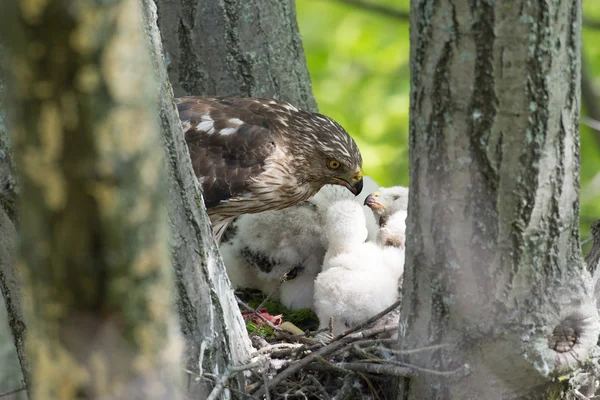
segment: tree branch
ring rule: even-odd
[[[410,12],[407,10],[401,10],[396,8],[361,0],[330,0],[330,1],[348,5],[352,7],[361,9],[370,12],[376,13],[382,16],[396,19],[409,22]],[[583,17],[583,27],[594,30],[600,30],[600,21],[599,21]]]
[[[593,122],[600,121],[600,106],[598,99],[590,73],[588,64],[585,55],[582,55],[581,72],[581,99],[588,116],[595,121],[590,121],[582,118],[583,123],[594,130],[593,135],[596,145],[597,151],[600,151],[600,124],[594,126]]]
[[[410,17],[410,12],[407,10],[402,10],[382,5],[364,1],[360,0],[330,0],[342,4],[348,5],[352,7],[379,14],[380,15],[401,20],[408,22]]]

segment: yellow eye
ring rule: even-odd
[[[333,170],[338,169],[341,165],[342,164],[338,161],[334,160],[330,160],[328,163],[328,168],[333,169]]]

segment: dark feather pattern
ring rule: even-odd
[[[208,99],[186,98],[177,100],[180,119],[184,122],[188,120],[192,127],[185,132],[185,137],[189,150],[195,175],[199,177],[205,177],[202,182],[206,208],[212,208],[233,197],[243,196],[248,191],[248,181],[262,172],[266,158],[274,152],[276,146],[271,132],[263,126],[269,125],[265,118],[261,118],[244,108],[235,110],[240,112],[233,115],[219,108],[214,108],[214,102],[208,103]],[[238,124],[232,123],[236,118],[243,123]],[[205,129],[198,129],[204,123]],[[222,134],[225,130],[229,134]]]
[[[187,97],[175,99],[195,174],[202,185],[205,203],[213,226],[213,232],[218,240],[235,217],[245,213],[252,213],[285,208],[305,200],[316,193],[323,185],[333,183],[343,185],[356,194],[362,189],[362,159],[356,144],[344,129],[333,120],[322,115],[301,110],[286,102],[272,99],[252,98],[214,98]],[[330,160],[337,160],[339,168],[333,170],[328,167]]]

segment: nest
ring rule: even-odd
[[[245,292],[236,292],[254,348],[257,349],[249,365],[238,367],[234,372],[247,371],[246,393],[236,393],[243,398],[266,399],[347,399],[352,398],[385,400],[395,398],[395,390],[398,377],[410,377],[418,374],[414,368],[397,360],[395,355],[400,353],[392,348],[398,340],[392,337],[398,332],[397,318],[389,317],[399,314],[399,301],[367,321],[334,336],[330,329],[316,330],[318,321],[312,312],[305,310],[290,312],[277,303],[266,298],[261,301],[251,298]],[[227,385],[226,381],[217,382],[209,399],[217,398],[219,394]]]

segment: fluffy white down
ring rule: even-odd
[[[405,248],[405,242],[406,222],[407,215],[407,211],[400,210],[393,214],[386,220],[385,225],[381,228],[379,236],[379,241],[382,246],[391,246]]]
[[[363,189],[359,195],[355,196],[345,188],[338,185],[326,185],[314,196],[309,201],[317,206],[321,213],[325,214],[330,206],[337,201],[346,200],[352,200],[362,205],[369,194],[379,189],[379,185],[371,178],[366,175],[363,179]],[[367,207],[363,205],[362,209],[365,215],[366,224],[369,234],[368,241],[376,241],[379,228],[377,221],[371,210]]]
[[[294,281],[304,275],[309,276],[311,282],[320,270],[325,251],[322,241],[323,234],[319,216],[314,206],[309,204],[278,211],[271,211],[258,214],[249,214],[239,217],[235,224],[237,230],[234,237],[221,245],[220,249],[230,280],[235,288],[255,288],[268,295],[274,291],[285,273],[296,267],[300,267],[297,277],[281,285],[280,293],[276,293],[275,298],[280,298],[286,307],[294,309],[312,306],[312,283],[308,289]],[[269,271],[263,271],[247,258],[244,249],[260,255],[263,260],[267,260],[274,267]]]
[[[370,210],[362,204],[367,195],[379,187],[370,177],[364,177],[364,187],[360,196],[354,196],[344,187],[332,185],[324,186],[318,194],[305,203],[282,210],[244,215],[238,218],[234,224],[236,231],[232,238],[221,244],[220,250],[230,279],[235,288],[251,288],[260,290],[267,295],[274,291],[282,275],[299,264],[301,268],[296,277],[282,284],[279,291],[275,296],[289,309],[313,308],[314,279],[320,271],[328,244],[328,241],[323,229],[325,212],[332,203],[339,200],[350,200],[359,205],[369,230],[369,239],[375,241],[379,228]],[[247,260],[243,253],[244,248],[263,256],[275,265],[271,271],[262,271]]]
[[[334,335],[350,327],[363,322],[395,302],[398,297],[398,281],[403,272],[404,260],[404,249],[397,247],[384,247],[372,242],[365,242],[366,230],[360,206],[350,200],[333,203],[327,211],[325,229],[330,243],[321,272],[315,280],[314,299],[316,312],[320,322],[320,328],[327,327],[332,316],[334,321]]]
[[[381,202],[386,205],[386,213],[390,216],[394,214],[398,211],[405,211],[408,209],[409,189],[405,187],[401,186],[393,186],[395,187],[383,188],[379,188],[378,192]]]

